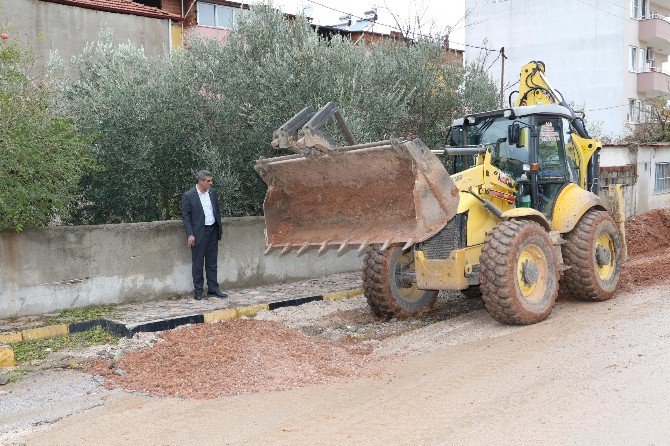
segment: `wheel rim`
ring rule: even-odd
[[[540,247],[533,244],[526,245],[519,255],[517,263],[517,284],[520,291],[524,298],[529,301],[535,303],[541,301],[546,293],[548,273],[548,262],[544,253]]]
[[[403,275],[415,273],[414,262],[414,252],[410,248],[409,250],[401,254],[397,260],[395,266],[395,284],[398,292],[402,297],[405,300],[409,302],[414,302],[418,300],[422,297],[424,291],[419,289],[415,283],[409,286],[402,279]]]
[[[602,232],[597,238],[595,244],[594,260],[598,277],[603,281],[607,281],[612,278],[615,272],[615,266],[616,254],[614,241],[610,234],[606,232]]]

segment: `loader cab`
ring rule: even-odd
[[[452,133],[461,135],[461,144],[465,146],[482,145],[490,151],[492,164],[511,176],[518,184],[516,207],[531,207],[543,213],[547,218],[551,219],[555,202],[562,188],[569,183],[579,183],[579,177],[577,153],[571,137],[569,113],[564,107],[553,105],[536,105],[509,109],[469,116],[461,120],[454,121]],[[453,170],[457,172],[474,165],[477,159],[465,157],[461,160],[453,159]]]

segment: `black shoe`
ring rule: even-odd
[[[215,290],[209,291],[209,289],[207,295],[212,295],[218,298],[227,298],[228,296],[228,294],[223,292],[219,290]]]
[[[198,300],[203,300],[203,296],[202,291],[195,291],[194,294],[194,299],[200,301]]]

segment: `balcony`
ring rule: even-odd
[[[670,51],[670,22],[666,19],[656,15],[655,17],[642,20],[639,21],[639,40],[646,42],[649,46],[662,53],[668,54]]]
[[[663,97],[670,98],[670,74],[662,71],[656,68],[653,68],[637,74],[637,87],[638,93],[643,94],[647,97]]]

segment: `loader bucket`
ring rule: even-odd
[[[387,245],[401,243],[411,245],[429,238],[443,228],[456,213],[459,197],[457,188],[439,159],[419,139],[411,141],[390,140],[339,148],[322,153],[304,155],[300,154],[258,160],[255,169],[268,186],[264,207],[267,249],[282,247],[287,250],[295,246],[305,249],[316,244],[322,249],[329,245],[340,245],[341,250],[347,245],[360,245],[380,244]]]

